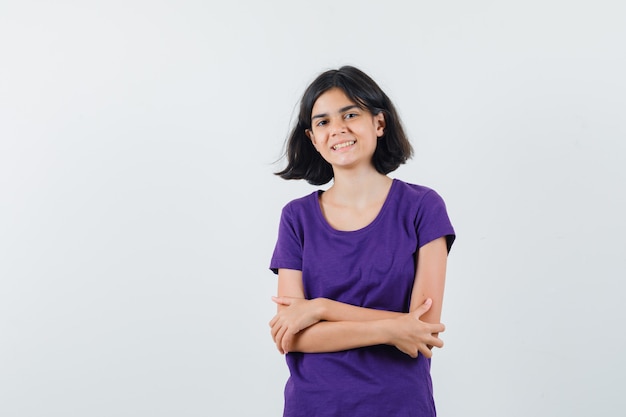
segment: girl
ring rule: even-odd
[[[447,258],[455,236],[442,199],[433,189],[390,178],[388,174],[410,159],[413,151],[392,102],[372,79],[357,68],[346,66],[323,72],[307,88],[301,100],[298,120],[286,143],[287,167],[276,174],[285,179],[304,179],[314,185],[333,184],[325,191],[320,190],[288,203],[282,210],[277,241],[269,268],[278,275],[277,313],[270,322],[271,334],[278,350],[285,354],[290,373],[285,389],[284,416],[344,416],[364,417],[435,416],[430,370],[431,348],[444,346],[438,335],[445,328],[440,322]]]

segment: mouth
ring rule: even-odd
[[[354,140],[350,140],[352,141],[348,141],[334,145],[331,148],[336,151],[337,150],[351,146],[355,144],[357,142]]]

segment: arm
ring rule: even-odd
[[[443,324],[432,324],[424,322],[418,319],[430,308],[432,302],[429,298],[425,303],[412,312],[389,319],[380,319],[368,321],[339,321],[333,322],[327,321],[319,322],[306,328],[293,336],[289,344],[284,348],[278,346],[279,350],[284,353],[291,351],[310,353],[333,352],[361,347],[385,344],[394,346],[411,357],[417,357],[418,352],[428,357],[432,357],[431,346],[443,347],[443,343],[435,334],[444,331]]]
[[[410,311],[414,311],[428,298],[432,299],[432,307],[420,319],[429,323],[440,323],[442,308],[447,262],[447,246],[445,237],[442,237],[428,243],[420,248],[418,252],[416,274],[415,281],[411,297]]]
[[[306,321],[340,321],[344,320],[351,321],[366,321],[380,319],[397,317],[403,313],[373,309],[356,306],[325,298],[318,298],[311,300],[304,299],[304,291],[302,283],[302,271],[296,270],[280,269],[278,279],[278,296],[271,299],[279,306],[278,311],[282,312],[281,306],[291,306],[293,310],[298,310],[298,314],[308,316]],[[300,330],[309,326],[301,326]]]
[[[415,357],[419,351],[428,356],[430,355],[427,345],[440,346],[440,341],[431,334],[444,330],[441,324],[427,324],[418,319],[430,308],[430,303],[425,303],[410,314],[399,313],[363,308],[324,299],[304,300],[301,271],[280,269],[279,274],[278,296],[275,300],[278,304],[278,314],[271,320],[272,336],[281,354],[289,351],[308,352],[330,352],[379,344],[387,344],[394,345],[404,352]]]
[[[298,270],[280,269],[278,276],[278,296],[271,299],[278,305],[278,312],[269,323],[272,328],[272,336],[278,346],[283,345],[289,345],[294,335],[314,324],[323,321],[370,321],[398,317],[403,313],[359,307],[325,298],[318,298],[310,300],[305,299],[302,283],[302,273]]]

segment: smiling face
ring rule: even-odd
[[[321,94],[315,102],[312,109],[311,129],[306,132],[316,149],[326,161],[330,163],[334,169],[365,164],[372,166],[372,157],[376,148],[378,139],[383,135],[385,126],[384,113],[374,115],[354,102],[340,88],[333,88]]]

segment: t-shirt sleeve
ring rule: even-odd
[[[302,270],[302,241],[300,228],[294,217],[289,205],[283,208],[279,224],[278,237],[270,263],[270,268],[276,275],[279,268]]]
[[[429,190],[424,196],[420,203],[415,222],[418,239],[418,249],[432,241],[441,237],[446,238],[448,252],[449,252],[456,237],[455,232],[448,215],[445,203],[441,196],[433,190]]]

